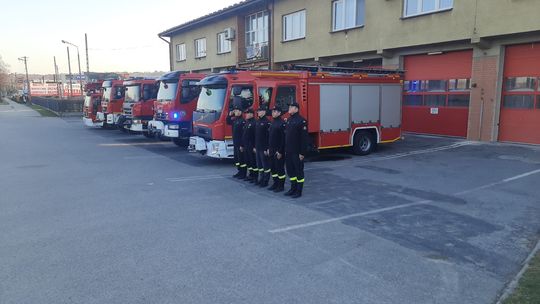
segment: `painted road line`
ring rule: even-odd
[[[279,233],[315,226],[344,220],[357,217],[360,217],[373,214],[405,208],[414,206],[430,204],[433,201],[429,200],[420,201],[406,204],[389,207],[374,210],[363,212],[351,214],[344,216],[338,217],[322,220],[301,224],[289,226],[282,228],[271,230],[269,232],[274,234]]]
[[[35,110],[8,110],[6,111],[0,111],[0,113],[10,113],[25,112],[32,112]]]
[[[122,158],[125,160],[135,160],[148,159],[152,159],[163,158],[166,156],[156,155],[150,155],[144,156],[145,155],[141,156],[126,156]]]
[[[540,169],[539,169],[528,172],[496,182],[478,187],[460,192],[456,193],[455,195],[461,196],[476,191],[485,189],[504,184],[511,182],[528,177],[532,175],[538,174],[540,173]]]
[[[300,224],[285,227],[271,230],[268,231],[273,234],[286,232],[329,223],[336,222],[352,218],[381,213],[394,210],[421,205],[429,205],[435,203],[434,201],[430,200],[426,200],[384,208],[358,213],[351,214],[339,217],[332,218]],[[491,183],[483,186],[456,193],[453,195],[459,196],[480,190],[490,188],[494,186],[507,183],[528,177],[532,175],[540,173],[540,169],[528,172],[513,177],[507,178],[495,183]]]
[[[104,144],[98,144],[98,146],[107,147],[117,147],[136,146],[143,146],[162,145],[171,145],[171,143],[169,142],[143,142],[141,143],[124,143]]]

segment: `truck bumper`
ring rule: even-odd
[[[193,152],[198,152],[207,156],[214,158],[223,159],[227,158],[229,159],[233,158],[234,154],[234,149],[232,141],[224,140],[226,141],[215,141],[217,140],[206,141],[203,137],[193,136],[190,139],[189,144],[188,151]]]
[[[107,124],[111,125],[119,123],[118,122],[118,120],[120,116],[119,114],[107,114],[107,119],[106,117]]]
[[[151,133],[155,134],[160,135],[164,134],[165,130],[165,125],[162,121],[152,120],[148,122],[148,131]]]
[[[145,129],[143,124],[141,123],[133,123],[135,124],[131,124],[129,129],[132,131],[137,132],[142,132],[147,130]]]
[[[169,129],[169,125],[166,125],[164,131],[164,135],[165,137],[174,138],[178,138],[179,136],[179,130],[173,130]]]
[[[103,122],[106,120],[106,117],[104,113],[102,112],[97,112],[96,116],[96,120]]]
[[[83,117],[84,126],[85,125],[89,127],[102,127],[103,125],[103,121],[99,122],[94,122],[93,120],[89,118]]]

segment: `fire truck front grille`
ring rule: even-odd
[[[124,115],[128,115],[131,116],[132,114],[132,106],[129,104],[123,107],[123,113]]]

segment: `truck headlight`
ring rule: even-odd
[[[168,125],[168,129],[171,130],[179,130],[179,125],[171,124],[172,125]]]

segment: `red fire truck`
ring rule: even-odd
[[[402,81],[401,72],[388,70],[355,69],[328,67],[294,66],[291,71],[246,71],[228,72],[209,76],[200,81],[201,91],[194,117],[193,135],[190,139],[189,151],[196,151],[214,158],[231,158],[233,154],[233,145],[231,137],[231,127],[225,123],[233,99],[245,108],[251,107],[256,108],[265,103],[272,107],[277,105],[286,111],[290,103],[295,99],[300,105],[300,114],[307,119],[312,149],[318,150],[345,147],[352,147],[354,154],[363,155],[371,153],[379,143],[389,143],[401,139],[401,109]]]
[[[187,146],[192,132],[192,116],[197,104],[197,100],[200,92],[200,87],[196,84],[206,76],[202,74],[188,73],[179,71],[175,71],[164,75],[158,79],[159,83],[159,89],[154,107],[155,110],[154,119],[148,123],[148,129],[150,136],[154,136],[170,138],[179,146]]]
[[[97,82],[89,83],[85,85],[85,95],[83,111],[83,121],[86,126],[93,127],[103,127],[103,121],[98,121],[96,117],[98,111],[101,111],[102,85],[103,81],[99,81]]]
[[[102,85],[103,95],[101,105],[101,111],[98,111],[96,115],[98,121],[103,123],[103,127],[108,127],[115,126],[119,118],[122,113],[122,109],[124,100],[124,92],[123,81],[119,80],[105,80]]]
[[[123,105],[123,113],[118,120],[118,124],[121,129],[128,130],[135,132],[142,133],[146,136],[148,136],[147,128],[148,122],[154,117],[154,105],[157,95],[156,79],[133,78],[123,82],[125,89],[125,99]]]

